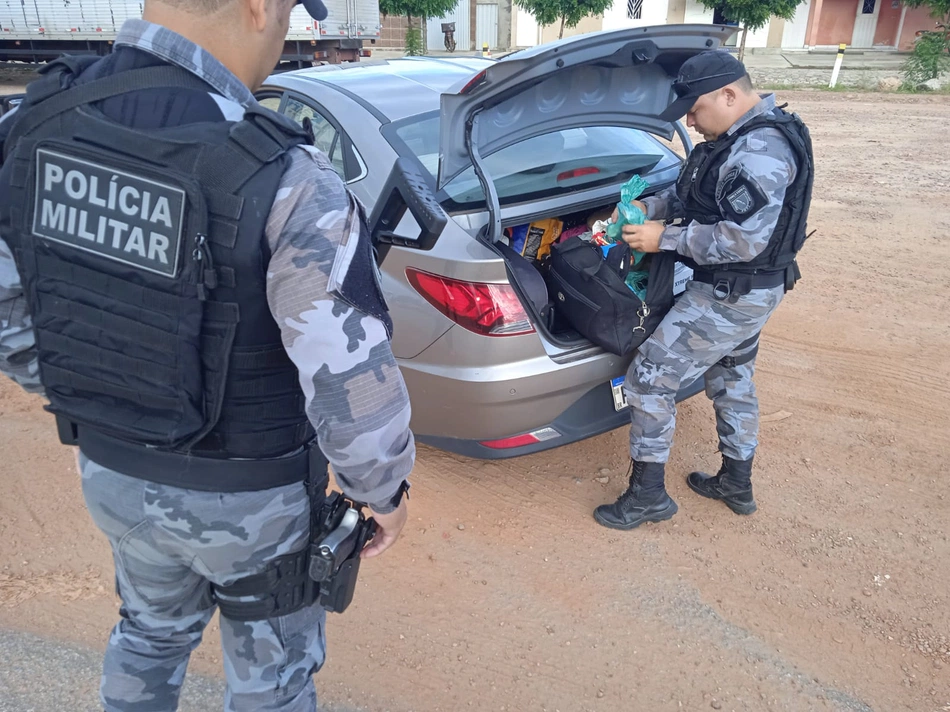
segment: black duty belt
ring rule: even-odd
[[[766,289],[786,285],[786,270],[775,272],[762,272],[753,274],[734,271],[724,271],[716,272],[704,270],[694,270],[693,281],[714,285],[721,281],[736,282],[742,281],[751,289]]]
[[[93,429],[78,426],[78,445],[83,454],[97,464],[126,475],[170,486],[203,491],[226,492],[258,491],[305,481],[311,470],[318,471],[322,462],[324,469],[326,461],[316,444],[297,453],[277,458],[247,460],[200,457],[156,449],[115,438]],[[312,463],[311,458],[321,460]]]

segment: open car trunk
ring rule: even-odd
[[[619,198],[619,184],[613,201],[578,211],[576,194],[564,193],[564,208],[524,224],[502,224],[501,213],[504,186],[496,181],[492,171],[505,162],[492,160],[513,146],[567,131],[597,127],[619,127],[634,129],[669,140],[678,133],[688,151],[690,146],[681,125],[661,120],[659,116],[674,98],[673,81],[682,63],[696,54],[719,47],[735,30],[706,24],[627,29],[579,36],[509,55],[441,99],[440,154],[437,188],[444,191],[468,171],[473,171],[483,192],[489,219],[479,236],[505,259],[511,281],[539,330],[556,346],[567,349],[586,348],[590,343],[572,328],[560,312],[558,299],[565,293],[551,278],[545,259],[552,245],[580,234],[595,232],[594,221],[608,219]],[[582,162],[558,167],[557,181],[583,179],[583,171],[608,174],[607,166],[589,163]],[[640,156],[647,163],[627,168],[632,172],[647,174],[655,167],[649,156]],[[549,155],[560,156],[567,151],[554,147]],[[614,163],[623,155],[611,157]]]
[[[590,240],[602,226],[597,223],[608,219],[616,206],[616,200],[596,207],[577,210],[569,208],[559,214],[503,226],[503,237],[492,245],[507,264],[510,281],[536,326],[552,344],[566,350],[590,347],[590,342],[575,329],[565,317],[558,293],[572,288],[560,282],[549,268],[550,251],[568,239],[575,238]],[[686,273],[681,276],[678,271],[677,291],[681,291],[690,271],[681,265],[677,269]],[[640,264],[639,268],[648,270],[651,256],[647,255]],[[615,249],[629,249],[622,245]]]
[[[651,174],[653,164],[637,165],[638,152],[600,152],[598,165],[584,158],[551,171],[553,186],[512,197],[535,169],[548,170],[549,166],[506,165],[502,155],[509,147],[572,131],[612,127],[635,130],[670,141],[677,133],[689,149],[683,126],[658,118],[675,97],[673,82],[683,62],[699,53],[718,48],[737,30],[717,25],[670,25],[585,34],[508,55],[441,96],[438,169],[434,185],[399,158],[373,214],[373,236],[383,260],[390,244],[430,251],[439,238],[448,218],[446,211],[487,213],[487,224],[482,224],[477,236],[505,259],[511,282],[538,328],[556,348],[572,350],[591,345],[560,318],[545,280],[543,263],[522,254],[547,229],[569,235],[605,211],[609,215],[619,198],[620,181],[611,197],[602,190],[586,195],[603,197],[603,203],[581,210],[582,193],[595,186],[585,185],[583,171],[600,171],[607,187],[625,171]],[[529,223],[545,220],[544,225],[502,224],[502,206],[524,202],[552,205]],[[420,237],[404,238],[396,229],[406,208],[421,228]],[[563,158],[569,155],[568,142],[538,149],[542,155]],[[656,166],[659,186],[676,179],[664,172],[672,167]],[[617,168],[618,161],[630,159],[629,167]],[[393,192],[402,196],[397,201],[387,199]]]

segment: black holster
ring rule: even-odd
[[[227,586],[212,586],[215,598],[224,617],[241,621],[258,620],[286,615],[316,603],[329,612],[343,612],[352,600],[359,571],[361,551],[377,531],[375,520],[365,517],[359,504],[351,503],[339,491],[327,496],[328,477],[326,460],[316,446],[312,444],[310,474],[306,482],[311,504],[310,536],[304,549],[273,559],[265,570],[237,581]]]
[[[311,512],[310,535],[303,549],[273,559],[263,571],[238,580],[226,586],[212,585],[212,592],[222,616],[234,620],[243,621],[260,620],[287,615],[314,604],[320,596],[320,586],[309,576],[310,556],[315,536],[321,535],[315,524],[325,502],[328,483],[328,462],[316,445],[311,443],[309,452],[310,472],[305,483],[309,494]]]

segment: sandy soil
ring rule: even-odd
[[[322,698],[374,710],[864,710],[930,712],[950,711],[950,406],[950,164],[940,147],[950,98],[782,92],[811,128],[818,167],[811,226],[818,229],[799,259],[805,276],[764,331],[757,378],[764,419],[755,476],[759,513],[744,519],[689,492],[682,477],[693,468],[718,466],[712,406],[701,396],[682,405],[668,482],[681,512],[670,522],[623,534],[602,529],[591,518],[592,508],[620,493],[626,462],[624,429],[541,455],[494,463],[467,460],[422,447],[413,479],[411,518],[400,543],[384,557],[365,563],[355,603],[344,616],[332,615],[328,627],[330,658],[317,680]],[[117,611],[109,550],[84,509],[71,452],[57,444],[51,418],[35,400],[5,381],[0,386],[0,483],[0,625],[102,648]],[[221,674],[215,627],[193,658],[193,670]]]

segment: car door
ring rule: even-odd
[[[366,165],[347,134],[343,131],[338,123],[327,110],[311,100],[292,92],[280,92],[272,90],[265,90],[256,97],[263,106],[283,114],[302,126],[308,121],[312,129],[314,138],[313,145],[326,154],[335,171],[345,182],[349,183],[362,179],[366,174]]]

